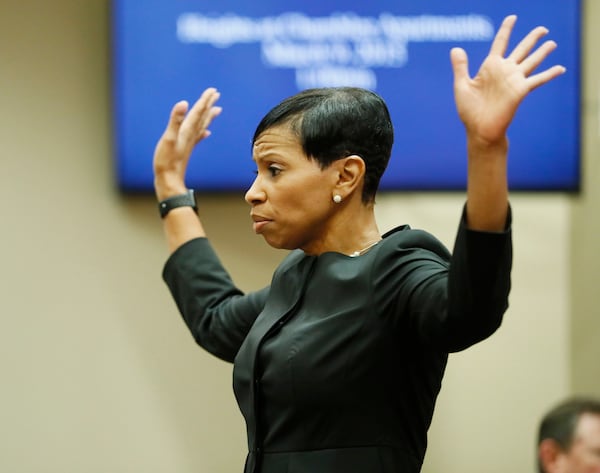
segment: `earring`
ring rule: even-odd
[[[342,201],[342,196],[338,194],[335,194],[333,197],[333,201],[337,204],[341,203]]]

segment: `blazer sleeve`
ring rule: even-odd
[[[512,250],[511,213],[509,212],[504,232],[484,232],[469,230],[466,226],[464,214],[461,221],[453,252],[448,281],[448,317],[450,321],[447,325],[447,338],[452,341],[449,345],[450,351],[458,351],[486,338],[499,328],[503,320],[503,316],[509,305],[509,295],[511,286]]]
[[[225,361],[232,362],[252,325],[264,306],[269,292],[269,286],[257,292],[244,294],[234,285],[231,278],[224,268],[207,238],[196,238],[179,247],[168,259],[163,270],[163,278],[167,285],[186,324],[197,343],[209,352]]]
[[[511,220],[510,213],[504,231],[496,233],[475,231],[467,228],[464,213],[459,226],[452,254],[448,253],[438,241],[424,232],[414,231],[394,254],[386,266],[395,270],[393,275],[388,268],[386,277],[387,297],[393,301],[390,310],[402,328],[417,337],[419,342],[447,352],[460,351],[488,337],[501,325],[503,315],[508,307],[508,299],[511,283],[512,251]]]

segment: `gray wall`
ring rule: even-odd
[[[579,198],[572,200],[570,232],[570,258],[571,322],[570,326],[571,336],[570,356],[571,362],[571,388],[579,392],[600,394],[600,345],[599,341],[600,327],[600,213],[599,209],[600,199],[600,62],[598,51],[600,44],[600,33],[597,26],[600,15],[600,2],[588,0],[584,2],[584,31],[583,40],[584,54],[582,63],[583,73],[583,138],[582,142],[584,158],[583,169],[583,192]]]
[[[82,1],[3,0],[0,5],[0,196],[3,207],[0,318],[0,471],[19,473],[42,472],[240,472],[245,452],[245,429],[231,393],[231,368],[197,348],[184,328],[159,274],[167,252],[153,198],[121,196],[114,188],[112,170],[107,0]],[[463,353],[452,355],[432,429],[424,472],[476,472],[533,471],[533,434],[539,414],[560,397],[576,391],[600,395],[597,289],[600,276],[598,192],[598,62],[591,47],[599,41],[592,30],[586,39],[584,115],[585,185],[582,195],[517,195],[512,198],[515,217],[515,267],[510,307],[503,327],[494,337]],[[201,200],[202,215],[211,238],[238,284],[247,291],[264,285],[283,254],[269,248],[251,232],[246,205],[240,196],[206,196]],[[431,230],[450,246],[463,199],[461,195],[386,194],[380,197],[377,212],[382,230],[403,222]],[[587,1],[586,23],[600,20],[598,2]]]

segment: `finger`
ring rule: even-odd
[[[174,105],[171,111],[169,121],[165,130],[163,134],[163,138],[167,140],[174,141],[176,140],[179,132],[180,127],[184,119],[188,109],[189,105],[187,101],[183,100]]]
[[[180,134],[186,141],[196,142],[198,136],[201,136],[203,130],[206,126],[207,122],[207,116],[220,95],[215,88],[208,88],[203,93],[190,110],[185,120],[182,124]]]
[[[453,70],[455,84],[462,81],[469,80],[470,78],[468,68],[468,58],[467,54],[464,49],[460,48],[453,48],[450,52],[450,57]]]
[[[538,49],[531,54],[524,60],[520,63],[526,76],[532,73],[543,61],[557,46],[556,42],[550,40],[541,45]]]
[[[517,15],[508,15],[503,21],[494,39],[490,48],[490,54],[499,55],[503,57],[506,51],[514,25],[517,19]]]
[[[212,107],[208,115],[207,120],[205,125],[201,131],[196,142],[206,138],[211,135],[211,131],[207,129],[213,119],[221,113],[222,109],[221,107]]]
[[[517,63],[521,63],[529,54],[539,40],[548,33],[548,29],[542,26],[539,26],[531,31],[530,33],[523,38],[508,57],[510,59]]]
[[[530,91],[565,73],[567,69],[563,66],[559,65],[556,65],[539,73],[531,76],[527,80],[528,85]]]
[[[221,113],[222,109],[221,107],[214,106],[210,106],[212,107],[204,114],[202,122],[200,124],[200,130],[208,128],[208,127],[216,116],[217,116]]]
[[[214,88],[210,88],[205,90],[201,96],[193,106],[189,113],[191,121],[198,125],[202,126],[205,123],[206,115],[211,109],[219,98],[220,96],[219,92]]]

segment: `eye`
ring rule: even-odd
[[[275,177],[279,175],[281,171],[281,169],[273,165],[269,165],[268,169],[272,177]]]

